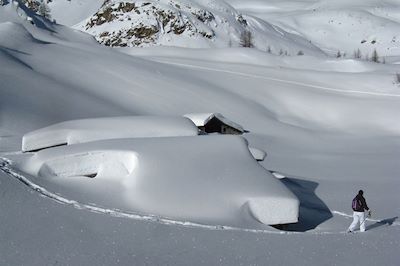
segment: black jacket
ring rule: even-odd
[[[369,206],[368,208],[365,198],[362,195],[358,194],[357,194],[356,198],[360,200],[361,204],[360,208],[357,209],[353,209],[354,211],[359,212],[364,212],[364,210],[369,210]]]

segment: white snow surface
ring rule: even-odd
[[[348,58],[335,58],[323,56],[282,56],[244,48],[199,49],[194,50],[174,47],[154,47],[142,49],[112,49],[101,46],[91,36],[67,27],[53,24],[26,10],[8,4],[0,8],[0,196],[1,265],[189,265],[353,265],[356,258],[359,265],[398,265],[400,240],[399,214],[400,138],[400,91],[395,75],[399,70],[396,41],[388,47],[386,65]],[[293,192],[300,201],[299,222],[281,230],[271,227],[255,230],[238,227],[197,224],[154,216],[139,215],[102,207],[90,202],[78,189],[54,183],[68,178],[35,177],[24,172],[17,166],[34,155],[20,152],[23,134],[63,121],[99,117],[145,115],[162,115],[181,116],[187,113],[222,113],[249,131],[244,136],[250,146],[266,151],[268,155],[259,165],[277,175],[277,180]],[[310,3],[346,12],[379,9],[391,20],[390,26],[374,33],[394,36],[399,32],[392,22],[399,21],[398,1],[241,1],[231,0],[230,4],[239,12],[288,28],[296,26],[294,33],[327,25],[325,16],[318,16],[325,21],[309,25],[299,22],[299,28],[291,21]],[[343,234],[352,221],[351,199],[362,189],[374,216],[368,219],[366,233]],[[116,167],[121,174],[135,171],[135,154],[117,151],[107,158],[118,158],[123,162]],[[337,39],[338,43],[344,42],[342,37],[348,34],[359,34],[344,26]],[[321,43],[321,48],[331,46],[314,32],[315,40]],[[353,51],[357,39],[347,47],[328,48]],[[361,22],[359,30],[369,33],[372,28]],[[287,43],[296,52],[299,47],[293,43]],[[53,152],[74,147],[56,147]],[[35,26],[26,20],[32,16]],[[96,159],[105,153],[94,153]],[[96,178],[85,177],[91,182]],[[76,145],[91,145],[97,142]]]
[[[259,161],[263,161],[267,155],[266,156],[266,152],[259,149],[253,147],[249,147],[249,149],[252,155],[255,159]]]
[[[153,116],[129,116],[127,117],[119,117],[97,118],[76,120],[63,122],[33,131],[24,135],[22,139],[22,151],[32,151],[59,145],[68,144],[67,145],[105,139],[132,138],[158,137],[177,136],[194,136],[198,134],[198,128],[188,119],[183,117]]]
[[[247,147],[247,143],[242,137],[210,135],[210,136],[113,140],[74,145],[44,150],[39,152],[19,166],[29,174],[44,178],[62,187],[61,194],[74,198],[80,202],[92,202],[100,206],[155,215],[199,223],[243,227],[260,226],[254,219],[264,224],[277,224],[298,222],[298,199],[283,185],[253,159]],[[91,174],[97,174],[92,178],[87,178]]]
[[[280,27],[286,31],[299,35],[309,40],[315,45],[330,54],[336,54],[338,50],[347,57],[352,57],[355,50],[360,49],[363,58],[368,55],[370,57],[375,48],[380,56],[399,56],[400,52],[400,38],[399,34],[400,20],[400,5],[398,0],[367,0],[345,1],[319,0],[301,1],[291,0],[277,1],[251,0],[247,1],[237,0],[225,0],[239,11],[269,22]]]
[[[49,1],[48,6],[49,6],[52,18],[56,19],[57,23],[70,26],[77,24],[83,20],[97,12],[98,9],[103,5],[104,1],[102,0],[54,0],[50,2]]]

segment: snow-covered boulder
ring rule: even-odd
[[[98,118],[75,120],[63,122],[30,132],[24,135],[22,141],[22,151],[33,151],[56,146],[73,144],[98,140],[108,139],[127,138],[165,137],[168,136],[194,136],[198,134],[198,128],[188,119],[184,117],[160,116],[128,116],[126,117],[118,117]]]
[[[251,153],[254,158],[258,161],[262,161],[264,160],[266,156],[266,152],[257,148],[251,147],[249,146],[250,153]]]
[[[191,137],[177,137],[106,140],[42,150],[19,165],[24,171],[39,177],[40,182],[57,193],[80,202],[90,202],[99,206],[162,216],[174,219],[217,225],[228,225],[250,227],[272,224],[295,223],[298,219],[299,201],[287,188],[254,160],[248,149],[246,140],[240,136],[207,135]]]

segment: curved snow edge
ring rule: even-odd
[[[261,223],[266,224],[273,225],[282,224],[297,223],[299,214],[299,205],[300,203],[298,199],[294,197],[292,198],[264,198],[257,198],[251,199],[246,203],[252,216]],[[279,207],[281,206],[285,206],[285,208]]]

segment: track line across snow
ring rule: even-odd
[[[337,215],[340,216],[353,219],[353,215],[344,213],[345,212],[335,211],[333,209],[332,213]],[[386,220],[382,220],[367,218],[366,221],[376,222],[377,223],[381,223],[385,221]],[[399,226],[400,224],[399,222],[392,222],[391,225],[394,225]]]
[[[257,78],[267,80],[284,83],[301,86],[304,87],[311,88],[328,91],[339,92],[349,94],[360,94],[376,96],[393,97],[400,97],[400,94],[381,93],[377,92],[360,91],[354,90],[344,90],[335,88],[316,85],[305,83],[294,81],[275,78],[246,73],[236,71],[226,70],[215,68],[201,66],[174,62],[165,61],[161,60],[157,60],[157,62],[173,65],[184,67],[196,68],[203,70],[219,72],[224,73],[239,75],[247,77]]]
[[[277,231],[258,229],[251,229],[220,225],[214,225],[204,224],[186,221],[181,221],[155,215],[147,215],[136,213],[121,211],[123,210],[105,208],[87,204],[80,203],[74,200],[71,200],[51,192],[44,188],[34,183],[18,171],[11,167],[12,163],[9,159],[0,156],[0,170],[12,177],[17,179],[32,189],[38,192],[42,195],[55,201],[62,204],[70,205],[77,209],[90,211],[96,213],[106,214],[114,217],[127,218],[136,220],[149,221],[167,225],[175,225],[194,228],[201,228],[211,230],[224,230],[257,233],[278,234],[282,235],[299,234],[329,235],[336,234],[341,234],[344,232],[304,232],[282,231]],[[346,217],[350,217],[352,216],[341,212],[333,211],[332,213]],[[379,222],[379,220],[374,220],[370,219],[370,221],[375,221]],[[397,223],[393,223],[393,225],[400,225]]]

